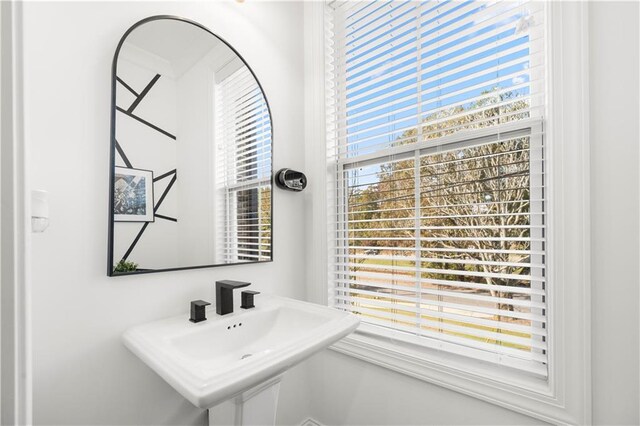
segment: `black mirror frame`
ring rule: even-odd
[[[117,66],[119,53],[125,40],[133,30],[146,23],[159,20],[173,20],[191,24],[205,31],[222,42],[238,56],[252,74],[263,94],[269,115],[271,126],[271,172],[273,176],[273,119],[270,106],[264,89],[253,70],[238,51],[225,40],[201,24],[189,19],[171,15],[155,15],[138,21],[127,30],[121,38],[117,46],[112,63],[111,88],[111,112],[110,135],[109,190],[108,239],[107,262],[107,275],[110,277],[135,275],[151,273],[198,269],[226,266],[259,264],[273,262],[274,220],[273,180],[271,176],[271,204],[270,208],[271,222],[271,244],[270,259],[261,261],[228,263],[147,270],[135,271],[114,274],[114,186],[116,150],[116,104]]]

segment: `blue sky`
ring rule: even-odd
[[[443,2],[425,2],[421,4],[395,1],[374,2],[351,14],[353,20],[347,28],[346,69],[347,141],[351,155],[367,153],[393,143],[409,128],[414,128],[427,116],[438,110],[457,105],[470,105],[467,101],[493,90],[521,86],[513,91],[521,95],[528,95],[529,36],[525,33],[518,37],[515,28],[524,15],[517,3],[511,3],[514,7],[495,20],[496,13],[487,7],[487,3],[473,0],[454,2],[450,0]],[[391,14],[385,13],[370,19],[391,5],[393,9]],[[419,27],[416,7],[421,7]],[[447,71],[452,74],[436,78]],[[418,58],[418,37],[420,54]],[[470,44],[455,48],[464,43]]]

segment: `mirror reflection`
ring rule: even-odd
[[[114,97],[112,131],[111,210],[108,275],[152,272],[271,260],[271,240],[272,194],[271,119],[266,98],[254,74],[244,61],[229,45],[198,24],[177,18],[154,17],[137,24],[124,36],[114,59]]]

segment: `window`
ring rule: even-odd
[[[333,2],[327,7],[328,36],[326,42],[330,60],[328,87],[328,161],[333,173],[329,183],[331,223],[329,227],[331,306],[358,314],[368,332],[423,347],[429,347],[507,367],[541,378],[548,377],[545,174],[542,118],[545,109],[543,4],[535,2],[486,1],[382,2]]]
[[[219,227],[219,231],[217,256],[223,257],[219,261],[226,263],[234,263],[246,261],[262,261],[271,259],[270,235],[271,231],[271,128],[268,108],[261,89],[250,70],[236,58],[235,71],[216,84],[215,93],[217,118],[215,127],[218,153],[217,180],[221,189],[223,202],[217,204],[224,210],[219,216],[225,218]]]

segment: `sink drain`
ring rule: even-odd
[[[242,359],[240,360],[245,359],[249,357],[253,355],[251,354],[246,354],[242,356],[241,358]]]

